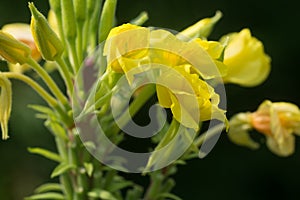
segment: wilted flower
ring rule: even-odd
[[[0,122],[2,133],[2,139],[4,140],[8,139],[8,121],[10,117],[11,112],[12,100],[12,93],[11,84],[9,80],[0,72],[0,90],[1,88],[0,95]]]
[[[224,83],[233,83],[248,87],[255,86],[261,83],[268,77],[270,70],[270,57],[265,54],[263,44],[259,40],[254,37],[252,37],[249,29],[244,29],[238,33],[233,33],[222,37],[221,42],[228,42],[227,46],[224,53],[224,64],[228,66],[228,70],[227,75],[223,77]]]
[[[295,144],[295,138],[293,134],[300,135],[300,112],[299,108],[295,105],[290,103],[283,102],[279,102],[273,103],[267,100],[262,103],[259,107],[258,110],[252,113],[241,113],[234,116],[230,121],[229,138],[235,143],[240,145],[249,147],[254,149],[259,147],[259,144],[252,140],[248,133],[252,129],[254,129],[266,136],[266,143],[269,149],[274,153],[280,156],[286,156],[290,155],[294,152]]]

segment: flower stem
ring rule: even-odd
[[[218,133],[219,135],[224,128],[225,128],[223,123],[221,123],[217,125],[212,128],[211,128],[204,133],[200,136],[194,141],[195,146],[199,147],[204,141],[209,139],[217,135]]]
[[[69,105],[68,101],[66,97],[61,91],[53,80],[50,76],[36,61],[31,58],[28,61],[28,63],[41,77],[49,88],[57,98],[64,106],[68,106]]]
[[[13,72],[3,72],[2,74],[6,76],[7,78],[11,78],[20,80],[26,83],[27,84],[37,92],[48,104],[50,106],[54,108],[55,107],[58,105],[57,100],[54,98],[46,91],[36,82],[30,78],[22,74]]]
[[[69,70],[66,64],[62,58],[60,57],[56,59],[56,61],[60,66],[60,68],[61,74],[65,82],[69,96],[71,99],[73,92],[73,85]]]
[[[151,85],[146,85],[142,90],[140,93],[133,101],[130,105],[127,111],[123,112],[125,113],[119,117],[118,122],[119,128],[121,128],[122,129],[131,119],[130,117],[129,119],[127,113],[129,112],[131,116],[134,116],[145,104],[149,99],[155,92],[155,86]]]

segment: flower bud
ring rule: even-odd
[[[211,18],[205,18],[201,20],[193,25],[180,32],[179,37],[183,36],[190,39],[199,38],[207,38],[210,34],[215,24],[219,21],[222,16],[222,13],[219,11],[217,11],[215,15]]]
[[[7,61],[13,64],[17,64],[18,63],[22,65],[23,64],[27,63],[28,59],[30,58],[31,52],[30,48],[28,46],[21,42],[17,40],[11,35],[0,30],[0,56],[6,60]]]
[[[59,38],[56,34],[51,28],[46,19],[35,7],[33,3],[29,3],[29,7],[31,11],[32,15],[31,24],[31,28],[32,34],[37,46],[43,57],[46,60],[52,61],[61,56],[63,52],[64,48],[62,43]]]
[[[261,41],[251,36],[251,33],[249,29],[244,29],[238,33],[233,33],[222,37],[221,42],[225,41],[229,43],[228,44],[225,49],[224,54],[224,58],[223,62],[228,68],[228,73],[223,79],[225,83],[231,83],[238,84],[242,86],[250,87],[255,86],[262,83],[268,76],[271,68],[270,63],[271,59],[264,51],[264,47]]]
[[[11,83],[0,71],[0,86],[1,90],[0,97],[0,122],[2,133],[2,139],[5,140],[9,138],[8,133],[8,121],[10,117],[11,112],[12,100],[12,94]]]
[[[115,13],[117,2],[117,0],[106,0],[104,4],[102,12],[100,21],[99,34],[99,42],[101,42],[105,40],[108,35],[114,24]]]

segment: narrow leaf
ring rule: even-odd
[[[77,168],[75,167],[77,166],[70,164],[66,163],[62,163],[58,165],[53,171],[51,175],[51,178],[53,178],[62,174],[71,169]]]
[[[164,199],[179,200],[183,200],[181,198],[173,194],[169,193],[163,193],[157,196],[160,197],[164,197]]]
[[[26,197],[25,200],[50,200],[48,199],[55,200],[65,200],[64,196],[63,195],[59,193],[54,193],[50,192],[48,193],[38,194],[30,196],[31,197]]]
[[[62,186],[60,184],[56,183],[48,183],[44,184],[35,189],[34,193],[43,193],[51,191],[62,191]]]
[[[45,149],[39,148],[28,148],[28,151],[33,154],[36,154],[41,155],[48,159],[58,162],[61,162],[62,160],[62,158],[57,154]]]
[[[102,190],[98,189],[100,190],[95,190],[88,193],[88,196],[92,198],[99,198],[103,200],[117,200],[110,192],[105,190]]]

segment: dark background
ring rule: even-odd
[[[212,0],[208,1],[198,0],[177,1],[173,0],[120,0],[118,5],[117,16],[119,24],[130,21],[142,10],[148,11],[150,18],[146,25],[173,29],[179,31],[202,18],[214,15],[216,10],[221,10],[224,15],[222,19],[218,24],[210,38],[216,40],[226,33],[239,31],[243,28],[249,27],[254,35],[264,43],[265,51],[272,57],[272,71],[267,81],[258,87],[250,88],[243,88],[233,85],[227,85],[228,116],[244,111],[253,111],[263,100],[268,99],[275,101],[290,101],[300,106],[299,50],[300,42],[299,20],[300,14],[295,1],[223,0]],[[212,152],[204,160],[196,159],[191,161],[186,165],[180,167],[176,176],[177,186],[173,191],[185,200],[212,199],[228,199],[232,200],[239,199],[247,200],[274,199],[299,199],[300,195],[299,183],[300,179],[300,139],[297,138],[296,150],[295,154],[287,158],[281,158],[274,155],[263,145],[259,150],[253,151],[236,146],[228,141],[227,136],[223,134]],[[33,112],[25,105],[29,104],[40,103],[40,98],[28,87],[22,83],[13,80],[13,110],[9,126],[11,138],[7,141],[0,141],[0,200],[18,200],[31,193],[36,186],[48,180],[55,163],[34,155],[30,155],[25,148],[39,146],[54,149],[54,140],[43,126],[43,121],[36,119]],[[14,22],[24,22],[29,23],[30,17],[27,7],[27,0],[1,0],[0,9],[0,26]],[[46,0],[42,1],[35,0],[35,4],[43,13],[47,13],[48,5]]]

